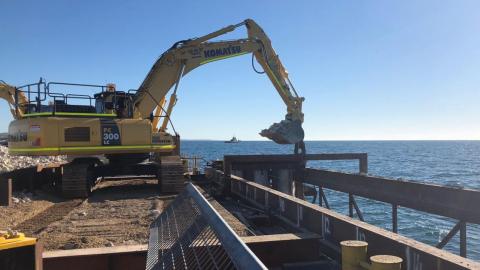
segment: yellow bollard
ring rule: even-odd
[[[371,270],[400,270],[401,268],[402,259],[396,256],[386,255],[376,255],[371,257],[370,256],[371,264]]]
[[[360,266],[360,262],[365,262],[366,260],[368,243],[363,241],[350,240],[341,242],[342,262],[342,270],[365,270]]]

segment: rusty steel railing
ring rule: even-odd
[[[315,186],[317,191],[319,205],[331,209],[323,189],[334,190],[348,194],[349,217],[354,217],[355,212],[359,220],[364,221],[364,216],[354,196],[356,196],[391,204],[392,231],[398,233],[398,207],[404,207],[457,220],[457,222],[447,235],[435,246],[442,249],[458,232],[460,236],[459,255],[467,257],[467,223],[480,224],[480,211],[472,206],[480,204],[480,191],[476,190],[455,188],[409,181],[402,181],[368,175],[368,157],[366,153],[333,153],[331,154],[308,154],[303,158],[293,155],[253,155],[225,156],[225,174],[230,175],[232,170],[241,171],[245,179],[254,180],[253,170],[266,170],[289,169],[294,170],[302,166],[302,162],[313,160],[358,160],[359,166],[358,173],[348,173],[307,168],[300,175],[296,174],[293,181]]]
[[[231,194],[269,213],[279,220],[288,223],[293,227],[315,233],[321,236],[320,241],[320,252],[339,261],[341,256],[340,242],[346,240],[360,240],[369,242],[368,255],[381,254],[389,254],[397,256],[403,259],[402,268],[409,269],[480,269],[480,263],[464,258],[454,254],[394,233],[367,223],[359,221],[325,208],[254,182],[235,176],[236,175],[224,176],[231,183],[230,188]]]
[[[398,208],[399,206],[451,218],[457,220],[456,224],[450,231],[435,247],[442,248],[452,239],[454,235],[460,232],[460,241],[459,252],[461,256],[467,257],[467,223],[480,224],[480,212],[471,205],[480,205],[480,190],[463,189],[406,181],[402,181],[379,177],[306,168],[304,182],[318,187],[319,197],[319,204],[329,208],[328,202],[323,190],[324,188],[347,193],[349,197],[349,216],[353,218],[353,208],[356,212],[358,217],[362,222],[364,219],[363,215],[355,200],[354,196],[358,196],[382,202],[391,204],[392,226],[392,231],[398,233]]]

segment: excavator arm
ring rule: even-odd
[[[176,99],[176,92],[181,78],[197,67],[216,61],[246,54],[252,53],[269,78],[287,107],[287,112],[285,120],[273,125],[268,129],[264,130],[259,134],[282,144],[295,144],[303,142],[304,133],[301,126],[303,122],[302,103],[305,98],[299,97],[289,79],[288,74],[271,45],[270,39],[258,25],[250,18],[239,24],[229,26],[199,38],[177,42],[157,60],[139,88],[134,99],[135,111],[135,117],[148,118],[157,106],[161,106],[161,102],[172,87],[174,88],[166,113],[165,117],[169,117]],[[243,25],[247,26],[248,38],[229,41],[208,41],[214,38],[232,31]]]
[[[23,109],[21,107],[23,106],[17,106],[17,108],[15,108],[15,94],[16,88],[13,86],[9,85],[2,81],[0,81],[0,98],[6,100],[9,106],[11,112],[15,120],[16,119],[20,119],[23,117],[24,113]],[[28,104],[27,99],[23,93],[19,91],[17,93],[17,97],[19,101],[18,103],[21,104]]]

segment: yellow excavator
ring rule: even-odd
[[[15,87],[0,81],[0,97],[8,101],[14,120],[9,124],[8,136],[9,153],[13,155],[36,156],[68,155],[72,161],[62,166],[62,178],[56,185],[66,197],[86,197],[91,191],[98,177],[107,175],[130,174],[145,174],[145,167],[138,165],[149,158],[153,161],[148,168],[156,171],[164,191],[178,191],[181,185],[183,172],[180,157],[180,140],[178,134],[171,135],[166,131],[173,108],[177,100],[176,95],[181,78],[197,67],[216,61],[246,54],[252,53],[252,67],[259,73],[266,73],[288,109],[285,119],[261,131],[261,135],[281,144],[295,144],[295,153],[305,154],[302,105],[304,98],[299,96],[289,79],[288,74],[271,45],[271,41],[262,29],[250,18],[238,24],[231,25],[201,37],[177,42],[159,57],[138,89],[126,91],[118,91],[114,84],[102,85],[90,85],[40,81],[36,83]],[[247,26],[248,38],[224,41],[209,41],[241,26]],[[80,87],[97,90],[93,96],[82,94],[65,94],[65,89]],[[257,71],[254,66],[254,57],[263,69],[263,72]],[[99,156],[105,156],[109,163],[102,162]],[[167,104],[166,94],[173,88]],[[163,123],[158,126],[161,118]]]

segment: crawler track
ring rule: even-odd
[[[100,182],[91,196],[73,209],[60,220],[51,224],[37,235],[43,240],[45,250],[101,247],[115,245],[145,244],[148,240],[148,227],[156,215],[152,210],[158,210],[157,214],[163,210],[163,205],[174,199],[174,195],[164,196],[158,194],[157,180],[149,179],[137,179],[135,180],[121,180]]]
[[[62,202],[55,204],[48,208],[44,211],[21,223],[14,228],[18,231],[30,236],[35,236],[39,234],[52,223],[60,220],[83,202],[84,201],[80,199],[76,199]]]

